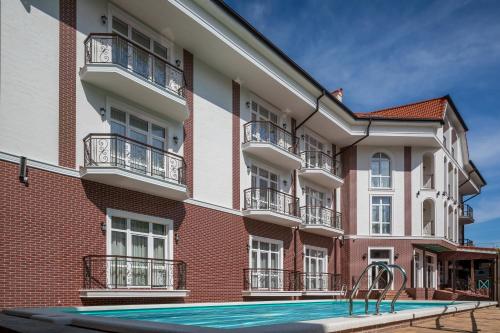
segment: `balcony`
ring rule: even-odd
[[[343,234],[342,225],[342,214],[325,207],[315,206],[304,206],[300,208],[300,213],[302,220],[302,224],[301,229],[308,232],[329,237],[335,237]]]
[[[280,192],[271,188],[249,188],[244,191],[244,205],[243,216],[250,218],[275,224],[288,227],[294,227],[301,224],[301,220],[299,216],[299,199],[286,193]]]
[[[461,246],[465,246],[470,247],[474,246],[474,244],[472,240],[468,239],[459,239],[459,243]]]
[[[132,41],[113,33],[94,33],[89,35],[85,41],[85,65],[80,71],[80,76],[82,80],[138,103],[149,109],[181,122],[187,119],[189,115],[184,94],[185,83],[184,72],[161,57]]]
[[[244,269],[244,289],[242,293],[244,297],[284,297],[301,296],[302,292],[299,288],[299,284],[297,272],[287,270],[267,268],[263,269],[259,268],[251,268],[249,269]]]
[[[341,276],[340,274],[324,273],[298,273],[299,276],[300,290],[302,290],[304,296],[341,296],[345,295],[346,291],[346,287],[342,283]]]
[[[83,258],[84,285],[82,290],[80,290],[80,297],[85,298],[108,298],[125,297],[130,298],[167,297],[174,298],[185,297],[189,295],[189,290],[186,289],[186,265],[183,261],[110,255],[91,255]]]
[[[310,181],[314,182],[319,185],[330,188],[338,188],[343,184],[343,180],[341,176],[341,164],[339,160],[335,160],[329,155],[321,151],[302,151],[300,155],[302,162],[302,166],[299,172],[299,176]]]
[[[187,198],[188,194],[184,179],[185,165],[184,159],[180,156],[154,147],[117,134],[90,134],[84,140],[84,166],[80,170],[81,178],[93,181],[176,200],[183,200]]]
[[[466,204],[461,204],[460,207],[460,212],[459,219],[461,223],[465,224],[469,224],[474,222],[473,212],[473,208],[470,206]]]
[[[295,152],[295,144],[298,140],[291,133],[271,122],[267,121],[252,121],[244,124],[244,141],[242,145],[242,150],[247,153],[251,154],[268,162],[282,169],[289,170],[299,169],[301,163],[300,157]]]

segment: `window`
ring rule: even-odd
[[[426,273],[425,271],[426,277],[426,282],[428,284],[424,287],[429,288],[435,288],[436,286],[436,279],[435,277],[436,273],[436,269],[435,258],[432,256],[426,255]]]
[[[313,247],[305,246],[304,262],[305,276],[305,284],[306,290],[326,290],[328,287],[328,282],[327,269],[327,253],[326,249],[322,249]]]
[[[373,249],[369,249],[369,264],[376,262],[381,262],[387,264],[392,264],[392,260],[393,256],[392,254],[393,250],[392,248],[388,249],[375,249],[371,248]],[[384,289],[387,285],[389,278],[387,271],[384,271],[380,279],[375,283],[374,289]],[[368,275],[368,280],[369,288],[373,284],[376,277],[379,273],[381,268],[376,265],[369,270]]]
[[[283,281],[281,267],[282,269],[282,264],[281,251],[282,245],[279,241],[256,238],[252,238],[251,243],[250,273],[251,289],[281,289]]]
[[[322,208],[327,207],[326,202],[326,197],[325,193],[316,190],[306,186],[305,189],[305,195],[306,209],[304,218],[306,223],[311,224],[328,224],[331,218],[331,215],[329,211]]]
[[[172,254],[169,248],[171,241],[171,224],[165,220],[124,212],[113,211],[108,213],[108,238],[107,253],[112,256],[107,269],[109,277],[107,282],[111,286],[122,286],[130,287],[151,285],[169,287],[170,280],[169,275],[171,269],[163,259],[171,259]]]
[[[425,188],[430,189],[434,189],[434,155],[431,153],[426,153],[423,155],[422,164],[422,187]]]
[[[386,154],[382,153],[377,153],[372,156],[371,163],[371,186],[374,188],[391,188],[391,172],[390,159]]]
[[[371,230],[372,234],[391,234],[391,223],[392,215],[391,211],[392,207],[392,198],[388,196],[372,196],[372,207],[371,226]]]

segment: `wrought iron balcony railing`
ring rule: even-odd
[[[279,269],[272,269],[251,268],[247,269],[244,269],[244,290],[251,291],[251,290],[268,291],[298,291],[299,289],[298,273],[294,271]]]
[[[105,289],[128,288],[164,288],[174,290],[186,290],[186,263],[182,261],[150,258],[133,257],[112,255],[90,255],[83,258],[84,285],[84,289]]]
[[[244,210],[266,210],[297,217],[299,216],[299,200],[298,198],[283,192],[270,188],[251,188],[244,190]]]
[[[250,142],[269,143],[286,151],[293,154],[296,154],[296,142],[298,142],[297,138],[295,137],[289,132],[275,124],[269,121],[250,121],[244,125],[244,143]]]
[[[184,97],[185,79],[183,70],[171,64],[164,58],[154,53],[140,45],[115,33],[92,33],[84,40],[85,48],[85,60],[86,64],[114,64],[131,71],[154,84],[162,88],[176,92],[180,96]]]
[[[471,218],[472,220],[473,216],[473,208],[467,204],[461,204],[460,207],[460,217]]]
[[[301,151],[300,155],[303,162],[303,167],[306,168],[317,169],[321,169],[333,175],[340,177],[342,173],[341,164],[340,160],[333,159],[333,157],[321,151]]]
[[[468,239],[459,239],[459,244],[463,246],[474,246],[474,244],[472,240]]]
[[[181,184],[185,184],[185,164],[184,159],[180,156],[163,150],[117,134],[90,134],[84,138],[84,163],[86,167],[115,167],[129,170],[136,173],[159,178]]]
[[[336,212],[328,208],[319,206],[302,206],[300,209],[300,213],[302,221],[305,225],[321,225],[338,229],[342,229],[342,216],[340,212]]]
[[[343,286],[340,274],[326,273],[299,273],[299,277],[300,285],[299,289],[306,291],[341,291]]]

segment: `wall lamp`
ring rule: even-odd
[[[101,230],[103,233],[103,235],[106,231],[107,225],[105,222],[102,222],[101,225]]]
[[[175,233],[175,238],[174,236],[176,244],[180,241],[180,238],[179,233]]]
[[[399,257],[399,253],[396,253],[394,256],[394,260],[397,260]]]
[[[180,59],[176,59],[175,62],[176,66],[179,67],[181,66],[181,60]]]
[[[20,156],[19,169],[19,181],[27,186],[28,186],[28,175],[27,158],[23,156],[21,158]]]
[[[103,107],[101,107],[100,110],[100,114],[102,119],[104,120],[105,118],[106,113],[106,109]]]
[[[417,197],[419,197],[420,193],[420,191],[421,190],[417,191],[416,196]]]
[[[250,101],[248,101],[245,103],[247,108],[250,108]]]
[[[102,15],[101,18],[101,22],[104,26],[105,24],[106,26],[107,22],[108,19],[106,15]]]
[[[365,252],[362,256],[362,259],[365,260],[367,259],[367,255]]]
[[[283,180],[283,185],[286,187],[288,183],[287,180]]]
[[[177,136],[173,136],[173,141],[176,146],[178,144],[178,140],[179,140]]]

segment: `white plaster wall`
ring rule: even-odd
[[[6,152],[54,164],[58,164],[58,139],[59,93],[58,80],[59,58],[59,2],[54,0],[26,1],[19,1],[9,0],[0,2],[0,51],[0,151]]]
[[[371,235],[370,221],[371,209],[371,196],[376,195],[383,195],[392,196],[392,236],[404,236],[404,147],[396,147],[358,146],[357,151],[357,229],[356,233],[359,235]],[[387,154],[391,159],[392,181],[392,189],[370,189],[370,162],[372,155],[377,152],[382,152]]]
[[[194,110],[194,150],[193,161],[194,185],[193,194],[195,199],[227,207],[232,207],[232,81],[195,57],[194,62],[194,98],[193,102]]]

